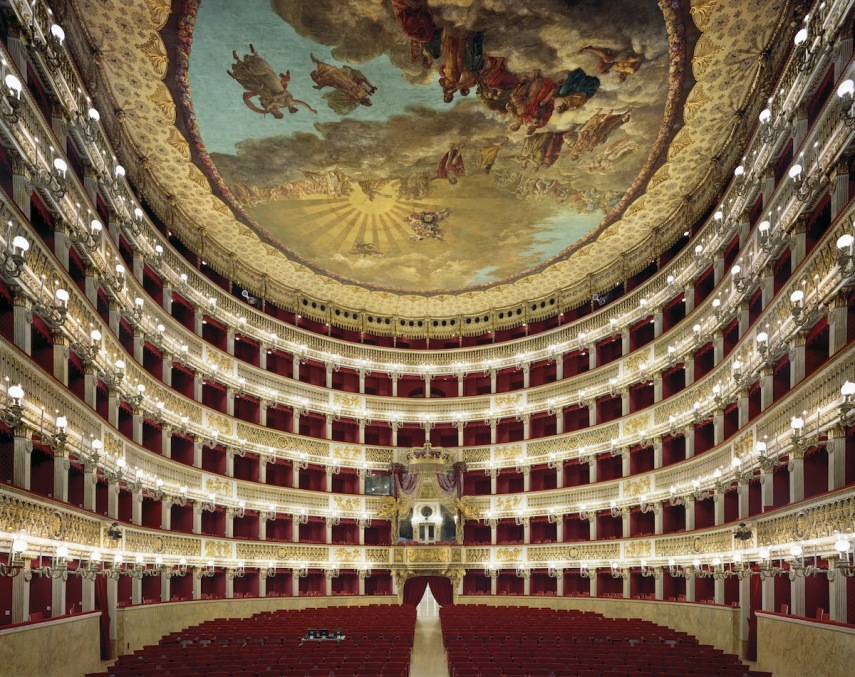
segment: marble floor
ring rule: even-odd
[[[423,598],[417,608],[417,617],[413,649],[410,670],[410,677],[448,677],[448,672],[445,651],[443,647],[439,614],[439,606],[428,587]]]

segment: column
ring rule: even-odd
[[[268,401],[264,399],[259,399],[259,425],[265,427],[267,426],[268,409]],[[292,432],[299,434],[299,413],[295,410],[292,420]]]
[[[750,576],[740,580],[738,585],[739,591],[740,623],[740,640],[746,641],[748,636],[750,609]]]
[[[556,596],[561,599],[564,595],[564,580],[563,569],[558,568],[558,575],[556,581],[557,587],[556,592]]]
[[[722,443],[724,439],[724,411],[720,408],[714,409],[713,418],[714,446]]]
[[[654,331],[654,338],[658,338],[662,334],[663,330],[663,307],[658,307],[654,309],[653,317]]]
[[[737,407],[738,415],[738,425],[740,429],[748,425],[750,416],[749,399],[749,394],[747,388],[743,388],[738,391]]]
[[[162,381],[167,387],[171,387],[172,383],[173,356],[168,352],[164,350],[162,354]]]
[[[695,379],[694,374],[694,360],[693,355],[689,355],[684,361],[684,367],[685,381],[686,387],[693,384]]]
[[[292,569],[292,597],[299,597],[299,583],[300,579],[299,574],[299,569]]]
[[[267,521],[267,517],[265,512],[259,512],[258,529],[258,540],[262,541],[266,540]]]
[[[789,477],[790,503],[804,499],[804,449],[799,449],[793,448],[790,454],[790,459],[788,463]]]
[[[494,369],[490,369],[489,372],[491,384],[490,385],[490,390],[491,394],[495,394],[497,389],[497,371]]]
[[[598,480],[597,481],[598,470],[597,461],[596,457],[592,455],[587,458],[587,462],[589,467],[589,484],[595,484]]]
[[[695,575],[693,570],[690,566],[685,569],[686,591],[686,602],[696,602],[695,587]]]
[[[117,338],[120,334],[121,306],[119,301],[111,298],[108,303],[108,322],[110,330]]]
[[[171,530],[171,514],[172,500],[168,498],[164,498],[161,502],[161,530]]]
[[[774,584],[775,578],[773,577],[769,577],[762,581],[762,604],[761,608],[765,611],[776,612],[779,610],[775,608]]]
[[[204,439],[198,436],[193,436],[193,449],[194,453],[193,462],[193,467],[198,468],[202,468],[203,462],[203,451]]]
[[[656,371],[653,376],[654,403],[657,403],[661,401],[663,396],[663,375],[661,371]]]
[[[234,572],[231,568],[226,572],[225,587],[225,595],[226,599],[234,599]]]
[[[849,579],[838,572],[829,584],[830,620],[840,623],[847,623],[847,587]],[[829,569],[834,569],[837,561],[837,556],[830,556],[828,559],[828,565]]]
[[[21,623],[29,621],[30,582],[27,570],[31,569],[31,557],[23,557],[24,570],[12,579],[12,604],[11,623]]]
[[[141,492],[141,488],[137,488],[135,487],[132,492],[132,510],[131,523],[135,525],[142,525],[142,512],[143,496]]]
[[[625,508],[621,508],[622,534],[622,538],[629,538],[631,535],[631,531],[630,512],[629,508],[623,507]]]
[[[790,387],[793,388],[804,379],[805,373],[805,334],[801,331],[791,340],[789,357],[790,361]]]
[[[767,308],[769,304],[774,297],[774,268],[771,264],[767,264],[763,269],[761,275],[762,275],[760,284],[762,292],[761,295],[761,301],[763,309]]]
[[[796,576],[791,582],[791,596],[790,613],[795,616],[805,617],[805,577],[801,576]]]
[[[832,168],[831,173],[830,193],[831,195],[831,222],[833,222],[849,202],[849,177],[848,158],[840,158]]]
[[[84,287],[85,295],[92,305],[97,308],[98,300],[98,281],[97,279],[98,271],[93,267],[86,264],[84,272]]]
[[[198,503],[193,503],[193,518],[192,533],[198,535],[202,533],[202,506]]]
[[[497,595],[497,576],[492,576],[490,579],[490,593],[493,597]]]
[[[685,526],[685,531],[689,532],[695,530],[695,501],[694,496],[686,496],[684,504]]]
[[[714,359],[714,365],[720,364],[724,357],[724,342],[723,335],[720,329],[717,329],[714,333],[713,341]]]
[[[234,477],[234,459],[235,453],[231,448],[226,451],[226,469],[225,474],[230,477]]]
[[[762,367],[759,380],[760,386],[760,407],[761,411],[765,411],[773,402],[774,393],[773,384],[773,373],[771,365]]]
[[[32,304],[28,296],[20,291],[13,291],[13,325],[14,343],[21,351],[28,355],[32,354],[31,326],[32,324]]]
[[[662,567],[655,567],[656,576],[654,578],[654,596],[656,600],[664,601],[664,572]]]
[[[70,244],[67,229],[67,222],[60,215],[55,215],[53,220],[54,230],[54,253],[60,264],[65,271],[69,271],[69,256]]]
[[[226,351],[229,355],[234,356],[235,344],[235,339],[236,331],[234,327],[228,326],[226,332]]]
[[[197,566],[192,569],[193,584],[192,589],[192,599],[197,600],[201,599],[202,593],[201,577],[202,567]]]
[[[589,581],[589,596],[592,598],[596,598],[598,593],[597,588],[597,582],[596,569],[591,570],[592,575]]]
[[[53,460],[54,466],[54,475],[53,496],[55,500],[63,502],[68,502],[68,490],[70,463],[68,457],[68,452],[64,447],[54,452]]]
[[[631,475],[631,457],[630,452],[628,448],[621,449],[622,477],[627,477]]]
[[[597,540],[597,525],[596,512],[589,514],[588,518],[590,526],[589,527],[589,532],[590,536],[589,540],[593,541]]]
[[[713,263],[714,286],[717,286],[722,279],[724,272],[724,248],[720,248],[716,251]]]
[[[714,579],[714,603],[718,605],[723,605],[725,597],[724,592],[724,579]]]
[[[332,543],[332,539],[333,519],[331,518],[326,518],[325,544],[329,544],[328,545]]]
[[[829,456],[828,461],[828,490],[830,491],[841,488],[845,485],[845,463],[846,459],[845,438],[845,431],[841,426],[836,426],[829,431],[825,449]]]
[[[795,270],[805,258],[806,252],[806,240],[807,216],[801,215],[796,220],[791,232],[791,243],[790,248],[791,256],[790,260],[791,266],[791,270]]]
[[[84,502],[83,506],[85,510],[96,511],[96,505],[97,469],[97,464],[87,461],[84,464],[84,477],[83,481],[84,491]]]
[[[118,519],[119,513],[119,504],[120,486],[118,482],[118,478],[114,476],[108,479],[108,489],[107,493],[108,501],[107,515],[112,519]]]
[[[163,308],[168,314],[172,315],[172,309],[173,297],[174,291],[167,281],[164,281],[162,292],[162,300],[161,304]]]
[[[747,480],[740,479],[737,486],[738,506],[738,518],[743,519],[748,518],[750,510],[749,505],[749,484]]]
[[[663,532],[663,507],[661,503],[655,503],[653,508],[654,512],[654,535],[661,535]]]
[[[203,391],[204,379],[202,374],[197,371],[194,371],[194,400],[201,403],[203,400]]]
[[[94,592],[94,580],[87,579],[83,578],[82,585],[81,610],[84,612],[95,611]]]
[[[108,388],[108,421],[111,426],[115,428],[119,427],[120,394],[118,388],[114,386]]]
[[[142,584],[142,578],[134,577],[132,579],[132,593],[131,600],[133,605],[138,605],[143,603]]]
[[[556,515],[556,542],[561,544],[564,540],[564,515]],[[559,578],[559,582],[563,579]]]
[[[141,408],[138,407],[133,409],[132,414],[132,438],[135,444],[142,446],[143,444],[143,429],[144,425],[143,412]]]
[[[31,221],[31,201],[30,192],[28,188],[28,171],[23,159],[18,152],[13,150],[8,152],[11,160],[12,170],[12,195],[13,201],[19,208],[26,218],[28,222]],[[19,71],[26,76],[26,66]]]
[[[687,315],[694,310],[694,302],[695,298],[694,281],[690,281],[684,290],[684,295],[685,315]]]
[[[768,509],[773,507],[774,501],[774,489],[773,472],[774,464],[771,462],[765,465],[761,464],[761,472],[760,479],[761,487],[762,509],[764,512]]]
[[[262,569],[259,573],[259,587],[258,596],[261,598],[267,597],[266,593],[267,573],[266,569]]]
[[[829,356],[833,355],[844,347],[847,342],[847,317],[848,313],[847,300],[845,294],[836,294],[832,300],[831,305],[828,311],[829,335]]]
[[[53,578],[51,588],[51,617],[58,617],[65,614],[66,604],[66,581],[61,578]]]
[[[226,391],[226,415],[234,417],[235,394],[235,390],[232,386],[227,386]]]
[[[695,430],[693,425],[689,425],[683,428],[685,444],[685,456],[687,459],[694,457]]]
[[[203,322],[204,317],[204,313],[200,307],[194,307],[194,331],[200,338],[203,334],[203,329],[204,325]]]
[[[741,301],[738,307],[738,335],[740,339],[746,334],[749,329],[750,316],[749,313],[749,304],[745,301]]]
[[[53,375],[60,383],[67,387],[69,382],[69,364],[68,360],[70,352],[68,338],[59,330],[55,331],[51,331],[51,335],[53,346]]]
[[[171,426],[165,424],[161,429],[161,454],[166,458],[171,458],[172,454],[172,430]]]
[[[625,387],[620,390],[621,401],[622,407],[622,416],[627,416],[630,412],[630,391],[628,387]]]
[[[597,424],[597,404],[595,399],[588,404],[589,414],[589,426],[592,427]]]
[[[714,506],[714,525],[718,526],[724,523],[725,503],[723,490],[717,488],[713,496]]]
[[[234,538],[234,522],[235,516],[233,508],[227,507],[225,511],[225,538]]]
[[[654,437],[653,444],[654,469],[658,469],[662,467],[663,461],[663,442],[661,436]]]
[[[259,455],[259,466],[258,482],[264,484],[267,482],[267,473],[266,469],[269,458],[265,456]]]
[[[525,466],[523,469],[524,492],[528,493],[530,490],[530,477],[531,469],[529,466]]]

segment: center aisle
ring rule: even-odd
[[[428,586],[422,599],[417,608],[417,615],[412,656],[409,677],[448,677],[447,659],[443,645],[439,613],[439,607]]]

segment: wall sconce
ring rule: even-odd
[[[335,563],[332,567],[325,570],[325,574],[327,579],[334,579],[339,577],[340,574],[339,565]]]
[[[292,513],[292,522],[294,525],[305,524],[308,522],[308,515],[306,509],[302,508],[299,512]]]
[[[855,407],[855,383],[846,380],[840,390],[842,401],[839,407],[841,413],[841,417],[844,421],[848,421]]]
[[[25,394],[21,384],[15,385],[8,385],[6,389],[6,398],[5,407],[2,414],[2,421],[11,429],[17,428],[21,423],[23,416],[23,402]]]
[[[563,568],[558,566],[555,562],[550,562],[548,565],[548,576],[551,578],[555,578],[557,579],[563,577]]]
[[[80,564],[75,571],[76,574],[81,576],[84,580],[94,580],[101,571],[101,564],[102,556],[99,550],[95,550],[90,553],[88,560],[81,559]]]
[[[308,563],[303,563],[298,567],[292,569],[292,576],[295,578],[306,578],[308,575]]]
[[[8,556],[8,564],[4,564],[0,561],[0,576],[10,577],[16,577],[24,570],[24,564],[23,553],[27,550],[29,546],[23,534],[16,534],[13,537]]]
[[[259,574],[261,578],[268,578],[275,577],[277,573],[277,569],[276,562],[270,559],[265,567],[259,567]]]
[[[358,527],[362,529],[371,527],[372,521],[371,516],[367,513],[363,513],[357,521]]]
[[[622,517],[623,509],[617,506],[616,501],[612,500],[610,503],[610,511],[611,517],[615,518]]]
[[[184,557],[180,557],[178,564],[172,567],[166,571],[166,578],[180,577],[184,577],[186,575],[188,567],[187,566],[187,559]]]
[[[646,514],[656,509],[656,503],[652,503],[648,502],[647,494],[641,494],[640,499],[639,506],[642,513]]]
[[[109,390],[117,390],[120,386],[124,378],[126,365],[124,361],[120,359],[114,363],[112,368],[109,367],[103,371],[99,373],[99,376]]]
[[[29,175],[27,183],[30,189],[38,189],[48,192],[57,201],[61,200],[65,195],[67,191],[67,173],[68,167],[65,161],[59,157],[54,157],[51,162],[50,169],[46,170],[35,164],[30,164],[27,169]],[[50,147],[51,156],[53,156],[54,148]]]
[[[514,521],[515,525],[520,526],[526,526],[529,524],[530,518],[522,513],[523,512],[518,510],[515,514]]]
[[[113,275],[105,275],[104,283],[107,288],[108,293],[115,298],[124,288],[126,271],[124,265],[120,264],[116,264]]]
[[[677,565],[676,560],[672,558],[668,560],[668,566],[669,574],[674,578],[687,578],[687,573],[684,568]]]
[[[19,113],[21,104],[20,100],[23,87],[19,78],[12,73],[8,73],[3,77],[2,86],[2,98],[0,98],[0,112],[9,125],[14,125],[19,121],[20,117]],[[2,69],[5,74],[6,64],[4,60]]]
[[[586,561],[580,561],[580,577],[588,579],[595,579],[597,575],[597,567],[590,567]]]
[[[41,296],[35,301],[34,306],[35,311],[44,318],[45,321],[51,329],[59,329],[64,323],[67,316],[69,298],[69,293],[65,289],[59,288],[54,292],[52,300],[46,303],[41,301]]]
[[[797,289],[790,295],[791,309],[791,313],[796,323],[800,325],[804,323],[803,315],[804,305],[804,293],[801,289]]]
[[[649,567],[646,560],[641,560],[641,575],[646,578],[652,578],[656,579],[660,578],[661,574],[658,569],[653,567]]]
[[[547,515],[547,521],[550,525],[556,523],[558,516],[554,507],[548,510]]]
[[[848,539],[841,537],[835,541],[834,547],[838,555],[835,565],[837,571],[847,577],[851,577],[855,576],[855,566],[853,566],[852,561],[849,554],[852,549],[852,545]]]
[[[488,510],[485,514],[484,522],[492,529],[497,528],[498,520],[492,511]]]
[[[0,255],[0,267],[4,276],[10,278],[18,278],[20,275],[26,262],[26,255],[30,248],[30,245],[27,239],[21,235],[12,236],[12,225],[10,220],[7,231],[6,244],[6,248]]]
[[[214,560],[207,560],[206,565],[199,567],[197,567],[195,573],[196,578],[212,578],[215,574],[215,565]]]
[[[610,568],[610,573],[613,578],[618,579],[627,578],[627,573],[623,567],[617,562],[612,561]]]
[[[203,511],[214,512],[216,509],[216,495],[213,493],[208,493],[208,501],[200,503],[200,509]]]
[[[304,470],[308,468],[308,457],[306,452],[300,452],[297,457],[297,458],[292,460],[292,464],[294,469],[300,470]]]
[[[36,574],[43,578],[58,579],[65,581],[68,579],[68,570],[67,563],[69,555],[69,549],[64,545],[59,545],[51,559],[51,566],[43,566],[33,569],[33,574]],[[40,562],[42,557],[39,557]]]
[[[144,317],[143,311],[144,307],[144,299],[140,297],[135,297],[133,307],[125,313],[124,313],[130,324],[133,326],[140,325]]]
[[[741,266],[737,264],[732,267],[731,273],[734,287],[739,294],[743,293],[745,291],[746,285]]]
[[[371,577],[372,573],[371,567],[367,565],[363,565],[358,571],[358,577],[363,580]]]
[[[530,578],[531,572],[525,565],[517,565],[515,572],[516,576],[524,580],[528,580]]]

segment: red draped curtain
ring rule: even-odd
[[[762,584],[761,577],[757,575],[752,575],[750,579],[749,612],[749,628],[745,658],[753,661],[757,659],[757,620],[756,611],[761,608],[762,602]]]
[[[423,596],[429,584],[433,595],[439,605],[442,606],[453,604],[453,591],[450,579],[439,576],[419,576],[407,580],[404,587],[403,596],[403,601],[406,605],[417,606]]]
[[[100,644],[101,658],[105,660],[110,658],[110,640],[109,636],[110,626],[110,619],[107,589],[107,577],[102,575],[95,578],[94,585],[95,609],[101,611],[99,634],[100,636]]]

